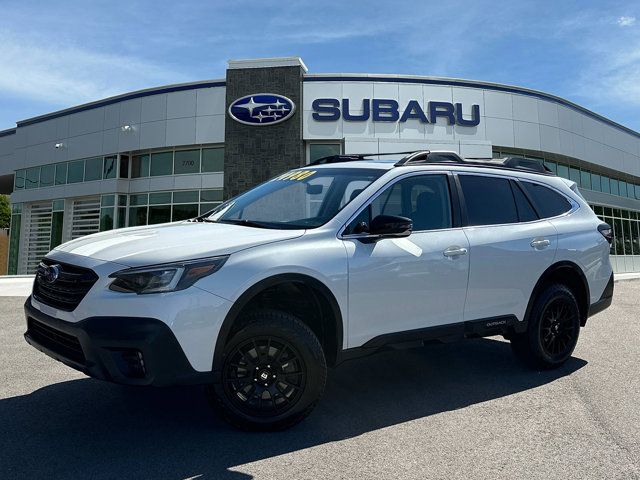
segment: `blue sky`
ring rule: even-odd
[[[223,77],[227,60],[275,56],[301,56],[313,73],[343,72],[394,73],[455,77],[506,83],[533,88],[564,97],[633,129],[640,130],[640,1],[435,1],[243,1],[152,1],[72,1],[40,2],[0,0],[0,129],[14,127],[16,121],[74,105],[141,88],[188,81]]]

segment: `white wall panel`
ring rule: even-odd
[[[121,127],[125,125],[130,125],[139,124],[141,119],[141,101],[140,97],[135,99],[128,100],[118,104],[120,105],[119,124],[115,127]]]
[[[583,119],[583,137],[602,143],[604,143],[604,130],[609,127],[600,123],[600,122],[585,115],[582,115]]]
[[[523,95],[513,94],[513,118],[517,120],[535,123],[538,123],[538,103],[536,98]]]
[[[196,116],[215,115],[225,115],[226,92],[226,88],[222,87],[214,87],[212,88],[198,89],[196,92]]]
[[[484,107],[481,111],[481,115],[489,117],[508,119],[513,119],[513,108],[512,95],[508,93],[497,92],[488,90],[484,90]]]
[[[426,132],[426,124],[423,123],[416,119],[410,119],[405,122],[399,123],[399,137],[403,139],[424,139]],[[403,112],[401,110],[400,114],[401,116]]]
[[[115,103],[104,107],[104,128],[107,129],[119,128],[121,126],[120,121],[120,103]]]
[[[485,126],[485,131],[486,139],[490,140],[495,145],[510,147],[514,147],[514,123],[512,119],[498,118],[491,118],[487,117],[483,119]]]
[[[180,175],[175,177],[174,178],[174,187],[176,190],[187,189],[198,189],[202,187],[202,179],[201,175]]]
[[[69,158],[68,138],[60,138],[58,142],[63,144],[63,147],[57,149],[54,147],[55,143],[49,143],[45,144],[52,154],[53,162],[60,162],[68,160]]]
[[[313,120],[312,115],[313,111],[305,111],[303,121],[303,138],[307,139],[342,138],[342,121],[320,122]]]
[[[27,136],[26,127],[18,127],[15,134],[14,135],[14,144],[15,148],[27,147]]]
[[[127,131],[123,131],[120,127],[116,129],[118,135],[118,139],[119,151],[124,152],[134,150],[138,150],[140,147],[140,128],[139,124],[128,124],[133,127],[132,130]]]
[[[399,138],[399,122],[374,122],[373,124],[375,136],[379,138]]]
[[[640,176],[640,159],[636,156],[626,152],[623,152],[623,170],[632,174],[636,176]]]
[[[118,153],[119,149],[118,134],[119,129],[110,129],[102,131],[102,153],[107,154]]]
[[[432,101],[453,102],[453,92],[452,87],[444,86],[432,85],[428,85],[424,84],[423,87],[423,96],[425,103]]]
[[[42,143],[55,141],[57,137],[57,128],[55,119],[53,120],[48,120],[24,127],[27,135],[27,145],[36,145]]]
[[[202,143],[224,143],[225,121],[225,115],[212,115],[210,116],[202,116],[196,117],[196,130],[195,143],[201,144]]]
[[[159,95],[153,95],[141,98],[141,123],[163,120],[166,119],[167,105],[167,94],[161,94]]]
[[[69,116],[63,116],[53,120],[56,126],[56,140],[60,140],[69,136]]]
[[[460,141],[460,147],[459,152],[461,156],[465,157],[478,158],[492,158],[492,147],[490,142],[477,142],[479,143]]]
[[[519,148],[538,150],[540,149],[540,133],[539,124],[537,123],[526,122],[515,120],[514,123],[514,139],[515,145]]]
[[[193,90],[189,90],[185,91],[167,93],[167,119],[177,118],[192,117],[196,116],[196,107],[197,103],[196,92]]]
[[[399,97],[399,85],[396,83],[391,83],[382,82],[378,83],[374,83],[373,89],[374,91],[374,97],[378,99],[392,99],[398,101]]]
[[[0,137],[0,156],[4,156],[6,155],[13,154],[15,150],[15,140],[16,134],[12,134]]]
[[[546,152],[557,153],[561,153],[560,140],[560,130],[555,127],[543,124],[540,124],[540,138],[541,150]]]
[[[428,140],[444,140],[455,141],[454,136],[454,125],[448,125],[444,119],[438,117],[438,123],[436,124],[430,123],[425,126],[425,138]]]
[[[150,178],[138,178],[130,180],[129,187],[129,192],[131,193],[146,192],[150,190]]]
[[[558,105],[552,102],[538,99],[538,111],[539,123],[553,127],[559,127],[559,122]]]
[[[374,137],[374,132],[373,123],[370,118],[367,122],[340,121],[342,128],[342,132],[345,137],[355,137],[359,136],[364,137]]]
[[[223,173],[210,173],[208,174],[204,174],[201,176],[202,180],[202,188],[223,188],[224,177]]]
[[[579,135],[573,133],[571,134],[573,146],[573,156],[579,159],[585,159],[585,138]]]
[[[67,140],[69,153],[69,159],[77,159],[95,156],[102,154],[102,131],[98,132],[72,137]]]
[[[139,126],[140,134],[140,149],[164,147],[166,144],[166,131],[167,129],[165,120],[143,123]],[[143,104],[143,110],[144,108],[144,102]]]
[[[196,124],[194,116],[186,118],[176,118],[167,120],[166,137],[166,141],[168,146],[179,145],[187,145],[195,143]]]
[[[160,176],[158,177],[149,177],[149,191],[174,190],[174,176]]]
[[[453,103],[463,103],[465,118],[470,116],[472,105],[476,104],[480,106],[480,113],[483,117],[487,113],[483,112],[484,100],[483,90],[472,88],[453,87]]]
[[[341,99],[349,99],[349,112],[354,113],[362,113],[363,109],[363,100],[367,99],[371,100],[374,96],[373,89],[373,83],[367,82],[346,82],[342,84],[342,92],[340,96],[332,97],[327,97],[325,94],[324,98],[336,98],[341,101]]]
[[[89,133],[99,132],[104,129],[104,112],[103,108],[94,108],[92,109],[72,114],[68,116],[69,122],[69,136],[72,137]]]
[[[558,129],[559,135],[559,140],[560,148],[559,153],[563,155],[570,156],[574,156],[573,135],[572,133],[566,130],[562,129]]]
[[[339,99],[343,98],[342,90],[343,84],[339,82],[305,82],[303,85],[303,110],[308,111],[312,110],[312,102],[318,98],[334,98]]]
[[[409,84],[401,83],[398,87],[398,97],[401,111],[402,109],[403,111],[409,101],[414,100],[418,101],[424,109],[424,104],[423,89],[421,84]]]
[[[24,165],[26,167],[30,167],[44,164],[51,163],[54,151],[53,145],[46,143],[30,146],[25,149],[26,155]]]
[[[454,138],[457,140],[486,140],[486,123],[485,118],[481,118],[480,124],[476,126],[472,127],[456,125],[454,127]]]

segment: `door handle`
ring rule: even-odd
[[[533,239],[530,244],[532,248],[539,249],[543,249],[547,247],[551,244],[550,240],[546,239]]]
[[[446,257],[455,257],[467,254],[467,249],[463,247],[456,246],[452,246],[443,251],[443,255]]]

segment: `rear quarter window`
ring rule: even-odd
[[[571,210],[571,204],[564,196],[548,187],[542,185],[524,181],[519,182],[531,198],[537,211],[541,218],[547,218],[557,216],[565,213]]]
[[[460,175],[459,179],[463,194],[468,218],[468,225],[473,226],[518,223],[518,213],[509,180],[505,178],[468,175]]]

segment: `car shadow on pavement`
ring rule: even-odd
[[[326,394],[309,418],[288,431],[273,433],[248,433],[235,430],[211,411],[200,387],[170,388],[140,388],[119,386],[91,379],[80,379],[47,386],[27,395],[0,400],[0,478],[195,478],[210,479],[243,479],[249,476],[229,469],[248,463],[359,435],[377,429],[498,398],[541,386],[582,368],[587,362],[574,357],[558,370],[538,372],[521,367],[513,357],[508,343],[491,339],[479,339],[459,343],[434,345],[423,348],[388,352],[344,363],[330,373]]]

